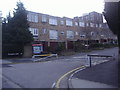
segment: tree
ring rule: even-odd
[[[17,7],[14,11],[13,13],[13,17],[12,18],[9,12],[9,16],[8,14],[7,19],[4,19],[2,26],[3,26],[3,33],[2,31],[3,35],[2,35],[3,37],[2,39],[3,43],[3,51],[4,53],[13,52],[19,52],[23,53],[24,49],[24,45],[28,44],[26,43],[31,43],[33,41],[33,37],[30,31],[29,30],[29,25],[27,19],[27,11],[26,11],[22,2],[17,2]]]
[[[30,43],[33,39],[32,35],[29,30],[28,31],[29,25],[27,19],[27,13],[24,7],[23,3],[19,2],[17,2],[17,10],[16,8],[13,14],[14,15],[10,23],[10,27],[12,27],[12,30],[10,30],[14,33],[10,33],[14,35],[12,36],[16,37],[12,39],[12,42],[15,43],[19,43],[23,44]]]

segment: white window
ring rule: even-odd
[[[38,36],[38,29],[36,28],[29,28],[29,30],[33,35],[34,36]]]
[[[79,35],[77,31],[76,34],[77,35]]]
[[[85,23],[83,22],[79,22],[79,26],[84,27],[85,27]]]
[[[30,11],[27,16],[27,20],[31,22],[38,22],[38,14],[34,13],[30,13]]]
[[[64,21],[62,19],[61,21],[61,25],[64,25]]]
[[[49,24],[53,25],[57,25],[57,19],[55,18],[49,18]]]
[[[96,24],[96,27],[98,27],[98,24]]]
[[[61,32],[61,35],[64,35],[64,32]]]
[[[94,36],[95,34],[95,32],[91,32],[91,36]]]
[[[89,23],[86,23],[87,28],[89,25]]]
[[[102,26],[102,24],[99,24],[100,29]]]
[[[94,24],[92,23],[90,23],[90,27],[94,27]]]
[[[91,21],[94,20],[94,14],[91,13],[90,16]]]
[[[81,39],[82,38],[85,38],[86,35],[82,34],[80,34]]]
[[[42,22],[47,22],[47,19],[45,15],[42,15]]]
[[[75,26],[78,26],[78,22],[75,22]]]
[[[47,29],[43,28],[42,31],[43,34],[46,34],[47,33]]]
[[[49,38],[52,39],[58,39],[58,31],[56,30],[49,30]]]
[[[33,17],[35,18],[35,22],[38,22],[38,15],[37,14]]]
[[[72,31],[67,31],[67,39],[73,39],[74,37],[74,32]]]
[[[73,24],[72,20],[66,20],[66,26],[73,26]]]
[[[29,12],[27,15],[27,20],[30,21],[31,21],[31,14]]]
[[[104,37],[104,35],[101,35],[101,37]]]

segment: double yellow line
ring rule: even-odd
[[[58,79],[57,83],[56,84],[55,88],[59,88],[61,80],[66,76],[71,73],[79,69],[85,68],[85,66],[83,65],[70,71],[66,73]]]

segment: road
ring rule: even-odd
[[[2,84],[3,88],[14,88],[18,86],[18,87],[25,88],[51,88],[54,82],[58,82],[57,81],[61,76],[70,71],[76,68],[82,66],[80,65],[84,65],[88,64],[88,60],[82,58],[86,58],[86,54],[94,54],[109,55],[113,55],[117,56],[117,54],[118,48],[111,48],[113,49],[108,49],[96,51],[91,52],[82,54],[78,54],[74,55],[68,57],[68,56],[61,57],[55,60],[51,61],[44,62],[32,63],[26,63],[16,64],[12,64],[2,68],[3,82]],[[96,58],[95,60],[98,61],[96,60],[100,61],[101,60]],[[9,82],[12,82],[12,84],[9,84]]]

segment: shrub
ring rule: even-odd
[[[59,54],[60,53],[65,50],[65,44],[61,42],[59,43],[58,44],[56,48],[55,52]]]
[[[103,44],[97,43],[92,43],[94,44],[90,44],[90,48],[98,48],[103,47]]]
[[[74,43],[74,50],[75,52],[79,52],[85,49],[86,48],[81,42],[77,41]]]

